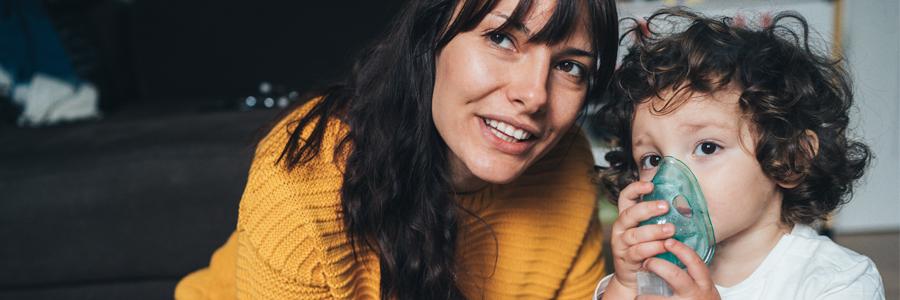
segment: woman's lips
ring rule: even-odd
[[[494,148],[511,155],[519,155],[525,153],[535,145],[539,139],[532,133],[510,125],[507,123],[491,119],[481,118],[481,130],[484,137]]]
[[[532,135],[531,133],[504,122],[485,118],[481,118],[485,124],[490,130],[494,135],[503,140],[514,143],[529,139]]]

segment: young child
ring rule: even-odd
[[[761,30],[749,29],[729,18],[708,18],[680,8],[661,10],[646,20],[649,27],[631,29],[636,39],[613,79],[610,98],[599,116],[610,132],[621,141],[621,148],[605,156],[611,166],[602,172],[612,199],[618,198],[619,216],[612,228],[611,244],[615,273],[602,280],[597,289],[597,299],[634,299],[637,294],[636,271],[646,269],[667,281],[678,299],[885,299],[881,277],[871,260],[818,235],[809,225],[827,219],[830,213],[851,198],[853,182],[861,177],[870,160],[870,148],[847,137],[848,111],[852,104],[851,84],[841,62],[810,47],[807,21],[795,13],[779,13]],[[692,249],[671,238],[675,229],[672,224],[637,226],[640,222],[669,211],[666,201],[641,202],[641,196],[653,190],[652,180],[661,157],[672,156],[684,162],[694,173],[704,194],[718,245],[708,267]],[[652,256],[671,251],[688,267],[684,271],[667,261]],[[662,296],[641,296],[645,299],[662,299]],[[667,29],[675,33],[661,33],[656,29]]]

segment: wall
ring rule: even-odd
[[[858,121],[856,132],[864,137],[874,151],[876,158],[863,183],[857,190],[852,201],[839,212],[834,224],[836,231],[840,233],[848,232],[900,230],[900,164],[900,128],[898,103],[900,99],[900,40],[898,36],[900,29],[900,5],[897,0],[860,1],[848,1],[844,0],[843,33],[845,55],[854,73],[858,111],[853,117]]]

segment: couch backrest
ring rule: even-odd
[[[131,30],[130,34],[138,98],[233,96],[255,92],[262,81],[303,89],[311,88],[338,76],[350,65],[350,57],[382,31],[401,6],[403,0],[313,1],[306,0],[132,0],[130,7]]]

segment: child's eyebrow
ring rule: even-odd
[[[727,123],[723,122],[707,121],[702,122],[686,123],[678,126],[678,130],[685,132],[696,132],[706,128],[711,128],[716,131],[727,132],[734,131],[733,127]],[[632,144],[632,149],[637,148],[646,144],[651,143],[647,140],[651,139],[646,133],[642,133],[637,135],[633,137]]]
[[[703,122],[701,123],[694,123],[682,124],[679,129],[686,132],[695,132],[704,129],[708,127],[712,127],[717,130],[724,131],[732,131],[732,126],[723,123],[713,122]]]
[[[633,149],[643,145],[647,139],[645,134],[643,134],[638,137],[639,138],[634,138],[632,141],[632,147]]]

